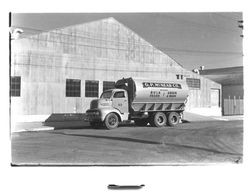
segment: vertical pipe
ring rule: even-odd
[[[233,104],[233,113],[235,116],[236,112],[236,97],[234,95]]]

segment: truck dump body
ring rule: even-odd
[[[124,89],[128,92],[130,111],[138,112],[153,111],[158,111],[179,110],[184,110],[184,104],[187,98],[188,94],[188,87],[185,81],[171,81],[155,80],[137,79],[127,78],[123,79],[117,81],[115,87]]]

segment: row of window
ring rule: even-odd
[[[66,97],[81,97],[81,80],[79,79],[66,79]],[[99,81],[90,80],[86,80],[85,83],[85,97],[99,97]],[[11,78],[10,95],[13,96],[21,96],[21,77],[19,76],[14,76],[12,77]],[[188,78],[186,78],[186,81],[189,88],[198,89],[200,89],[200,79]],[[103,81],[103,91],[114,88],[115,86],[115,82],[111,81]]]
[[[66,79],[66,97],[81,97],[81,80],[77,79]],[[85,83],[85,97],[99,97],[99,81],[86,80]],[[12,76],[14,77],[11,77],[10,95],[13,96],[21,96],[21,77],[17,76]],[[103,81],[103,91],[114,88],[115,86],[115,82],[111,81]]]
[[[81,80],[77,79],[66,79],[66,97],[81,97]],[[85,97],[99,97],[99,81],[90,80],[86,80],[85,83]],[[111,81],[103,81],[103,91],[114,88],[115,86],[115,82]]]

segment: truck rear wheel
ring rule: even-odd
[[[154,116],[152,116],[150,124],[153,126],[158,127],[162,127],[166,125],[167,120],[166,115],[162,112],[158,112],[156,113],[152,115]]]
[[[145,126],[149,123],[148,119],[136,119],[135,122],[136,125],[139,126]]]
[[[107,129],[113,129],[117,127],[119,123],[119,120],[116,114],[112,113],[111,113],[107,115],[105,119],[104,123]]]
[[[180,119],[180,115],[178,113],[174,112],[170,112],[168,115],[168,125],[170,126],[174,126],[178,124]]]

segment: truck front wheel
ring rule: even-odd
[[[119,123],[119,120],[116,114],[112,113],[111,113],[107,115],[105,119],[104,123],[107,129],[113,129],[117,127]]]
[[[162,112],[158,112],[154,114],[153,115],[150,122],[151,125],[157,127],[162,127],[166,125],[167,120],[166,115]]]
[[[180,119],[180,115],[178,113],[174,112],[170,112],[168,115],[168,125],[170,126],[174,126],[178,124]]]

